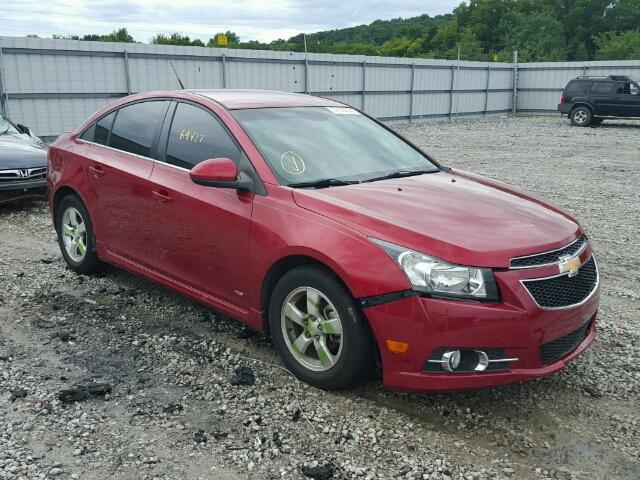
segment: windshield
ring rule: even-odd
[[[388,175],[402,173],[435,172],[439,169],[421,153],[392,133],[356,110],[346,107],[293,107],[289,108],[268,108],[237,110],[232,112],[269,163],[282,184],[304,186],[323,181],[325,186],[329,186],[376,179]],[[328,183],[327,178],[335,181]]]
[[[0,134],[8,133],[11,134],[15,134],[19,133],[17,129],[3,116],[0,113]]]

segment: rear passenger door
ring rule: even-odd
[[[164,116],[170,104],[170,100],[149,100],[126,105],[98,120],[95,124],[80,137],[87,142],[84,155],[88,160],[85,165],[85,173],[87,180],[89,200],[93,206],[92,211],[98,241],[111,252],[141,264],[150,265],[153,252],[148,248],[152,233],[146,220],[152,200],[152,193],[148,182],[154,165],[153,160],[157,147],[158,137]]]
[[[154,250],[155,270],[225,303],[240,306],[245,304],[244,293],[248,263],[249,232],[253,202],[253,193],[226,188],[207,187],[193,183],[188,174],[192,167],[207,159],[226,157],[237,163],[239,172],[251,167],[243,152],[221,121],[210,111],[197,104],[179,101],[173,104],[161,136],[161,150],[151,176],[151,187],[155,200],[148,219],[149,224],[155,229],[150,247]]]
[[[618,105],[616,95],[618,87],[617,82],[605,80],[603,81],[597,81],[593,82],[590,93],[594,106],[595,114],[599,116],[613,116],[617,115]]]

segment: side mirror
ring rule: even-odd
[[[17,128],[20,132],[21,133],[31,136],[31,133],[29,128],[28,127],[21,124],[16,124]]]
[[[195,166],[190,172],[190,177],[193,182],[200,185],[212,187],[241,189],[246,190],[253,190],[253,183],[252,179],[241,173],[239,175],[235,162],[228,158],[214,158],[202,162]]]

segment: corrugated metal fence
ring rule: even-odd
[[[514,72],[518,81],[518,111],[554,111],[560,91],[568,79],[582,73],[586,67],[589,73],[627,73],[640,72],[640,62],[626,62],[581,64],[520,64],[516,71],[513,64],[362,56],[242,50],[23,38],[0,37],[0,108],[18,122],[29,126],[42,137],[50,138],[74,128],[90,114],[112,99],[136,92],[180,88],[171,67],[172,62],[187,88],[256,88],[308,93],[330,97],[357,107],[384,121],[411,121],[431,118],[508,113],[512,111],[514,91]]]

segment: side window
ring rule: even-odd
[[[635,95],[639,95],[640,93],[640,87],[639,85],[634,83],[630,83],[629,86],[629,93]]]
[[[167,143],[166,162],[183,168],[190,169],[202,161],[213,158],[226,157],[238,162],[242,155],[239,148],[216,117],[201,108],[185,103],[178,103],[172,123]]]
[[[594,82],[591,89],[591,93],[604,95],[608,95],[615,94],[617,90],[617,84],[612,82],[605,82],[601,81],[599,82]]]
[[[593,82],[579,80],[581,81],[572,81],[567,85],[566,89],[568,94],[575,95],[584,94],[588,93]]]
[[[103,145],[107,145],[108,138],[115,116],[115,112],[111,112],[111,113],[103,117],[83,132],[80,137],[82,139]]]
[[[118,112],[113,127],[108,146],[131,153],[147,157],[151,156],[151,147],[160,127],[168,102],[166,101],[146,101],[122,107]]]
[[[84,131],[79,137],[81,139],[92,142],[94,141],[94,137],[95,133],[96,123],[94,122],[91,126]]]

